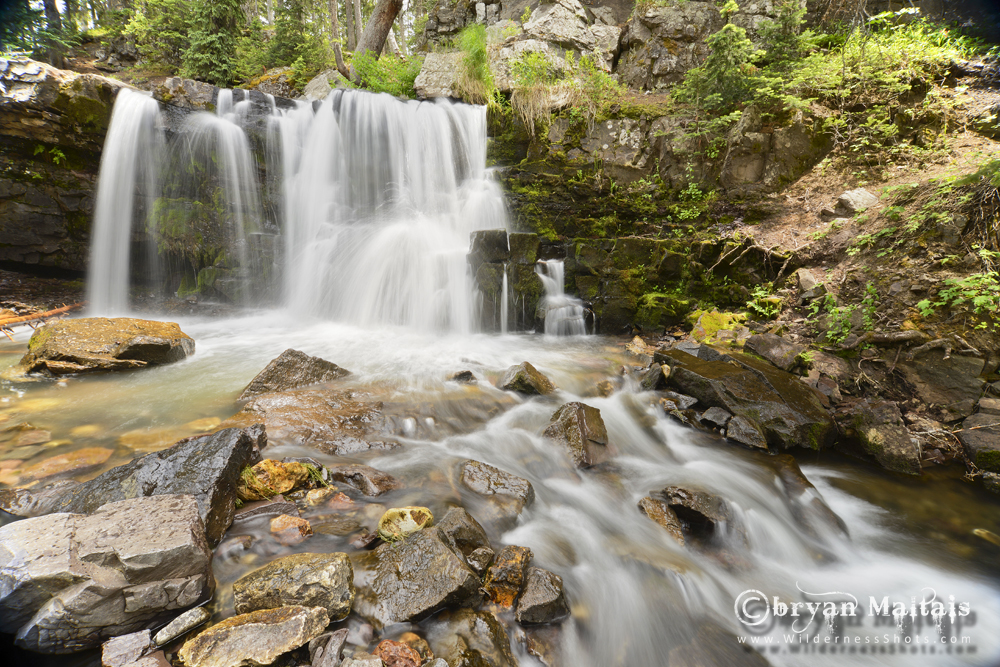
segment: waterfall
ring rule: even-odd
[[[502,280],[501,305],[500,310],[500,317],[501,321],[500,326],[502,335],[508,333],[508,300],[509,298],[507,268],[507,264],[504,265]]]
[[[565,272],[564,262],[557,260],[539,261],[536,267],[536,272],[542,281],[546,294],[543,305],[545,312],[544,328],[547,335],[586,335],[586,312],[581,301],[574,297],[566,295],[564,290]]]
[[[162,149],[163,139],[158,103],[149,96],[123,88],[118,94],[102,156],[94,216],[87,288],[87,298],[92,312],[103,314],[121,314],[128,310],[130,261],[134,221],[145,220],[151,212],[150,202],[158,194],[156,157]],[[146,271],[155,272],[156,258],[155,249],[151,244]]]

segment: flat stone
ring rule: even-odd
[[[280,494],[268,500],[253,501],[244,504],[240,509],[236,510],[234,517],[234,522],[245,520],[255,517],[262,516],[275,516],[283,514],[287,514],[293,516],[299,516],[299,510],[296,504],[286,499]]]
[[[897,367],[902,371],[907,382],[913,385],[918,398],[929,406],[932,412],[943,421],[953,421],[964,418],[972,414],[983,388],[984,381],[979,378],[985,364],[983,359],[953,355],[948,359],[944,359],[944,352],[940,350],[931,350],[912,361],[900,362]]]
[[[757,354],[784,371],[790,371],[799,364],[799,355],[806,350],[808,346],[794,344],[774,334],[766,333],[752,336],[744,343],[744,350]]]
[[[740,416],[735,416],[727,424],[725,436],[729,440],[753,448],[762,449],[767,450],[767,440],[756,424],[745,418]]]
[[[980,399],[978,406],[978,412],[981,414],[1000,416],[1000,399],[990,398],[985,397]]]
[[[846,425],[847,436],[857,438],[866,454],[874,457],[882,467],[899,473],[918,475],[921,471],[921,455],[919,443],[912,437],[903,422],[902,416],[896,404],[888,401],[873,401],[863,400],[853,405],[849,417],[841,421]]]
[[[522,362],[521,364],[508,368],[497,383],[497,387],[506,391],[513,391],[529,395],[548,395],[555,391],[555,386],[548,378],[528,362]]]
[[[231,667],[235,665],[269,665],[280,656],[305,644],[322,633],[329,621],[326,609],[319,607],[287,606],[274,609],[268,609],[235,616],[224,620],[185,642],[178,654],[180,658],[187,667]]]
[[[569,609],[565,597],[562,578],[552,572],[536,567],[530,567],[527,572],[527,576],[523,592],[518,601],[515,616],[519,623],[527,624],[536,623],[551,623],[569,615]]]
[[[564,447],[575,465],[580,468],[590,467],[608,459],[611,454],[608,450],[608,440],[607,431],[599,410],[579,402],[572,402],[563,405],[553,414],[549,425],[543,433],[544,437],[559,443]]]
[[[155,646],[160,647],[165,645],[182,636],[195,628],[208,621],[211,615],[205,607],[196,607],[185,612],[172,621],[166,626],[158,631],[153,639]]]
[[[837,210],[852,215],[863,211],[878,203],[879,198],[863,188],[859,188],[854,190],[844,192],[838,197]]]
[[[478,461],[468,461],[461,466],[461,482],[466,488],[483,497],[489,497],[498,495],[507,496],[517,499],[523,508],[529,506],[534,502],[535,496],[531,483],[527,480],[495,467]]]
[[[28,373],[46,372],[60,376],[67,368],[73,373],[130,369],[179,361],[194,353],[195,342],[174,323],[126,318],[83,318],[51,321],[36,330],[29,342],[29,351],[18,363]]]
[[[360,491],[365,495],[371,497],[376,497],[393,490],[404,487],[401,482],[389,474],[371,467],[359,464],[339,464],[325,467],[330,473],[333,480],[346,484]]]
[[[531,549],[524,547],[509,545],[503,548],[487,571],[483,588],[489,599],[502,607],[511,608],[525,583],[528,566],[532,557]]]
[[[247,386],[238,398],[239,401],[247,400],[255,396],[267,393],[300,388],[316,384],[331,382],[352,374],[333,363],[318,357],[313,357],[294,349],[288,349],[269,363]]]
[[[721,408],[713,407],[705,411],[701,416],[702,422],[706,422],[720,428],[725,427],[728,422],[732,419],[732,415],[727,411]]]
[[[121,635],[108,640],[102,646],[101,667],[123,667],[140,659],[153,647],[149,629],[125,635]]]
[[[993,426],[1000,423],[1000,417],[991,414],[977,413],[964,420],[962,424],[962,429],[956,433],[963,446],[968,457],[976,466],[985,471],[995,473],[1000,473],[1000,426]]]
[[[284,606],[322,607],[327,610],[330,621],[338,621],[346,617],[350,611],[355,595],[353,568],[345,553],[302,553],[276,559],[270,563],[239,578],[233,585],[234,607],[237,614]]]
[[[0,568],[5,583],[0,590],[0,632],[16,633],[16,645],[41,653],[68,653],[96,646],[108,638],[152,627],[173,617],[180,610],[209,598],[214,588],[210,551],[196,501],[192,496],[160,495],[108,503],[91,515],[60,513],[22,520],[0,527]]]

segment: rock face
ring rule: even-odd
[[[357,613],[379,627],[410,620],[418,620],[434,611],[451,606],[473,605],[481,599],[479,594],[480,580],[461,555],[453,550],[438,528],[431,527],[418,532],[399,544],[381,546],[374,552],[377,561],[371,581],[367,588],[360,591],[355,606]]]
[[[515,616],[521,624],[548,623],[561,619],[569,614],[569,609],[564,594],[562,578],[552,572],[536,567],[529,567],[523,593],[518,601]]]
[[[555,386],[549,379],[528,362],[522,362],[521,364],[508,368],[497,383],[497,387],[506,391],[513,391],[529,395],[547,395],[555,391]]]
[[[209,597],[214,589],[210,551],[196,501],[192,496],[162,495],[109,503],[90,516],[62,513],[12,523],[0,528],[0,631],[17,634],[16,644],[30,650],[47,653],[68,653],[99,645],[107,638],[155,626],[183,609]]]
[[[971,415],[982,391],[984,383],[979,377],[985,365],[984,359],[954,355],[945,360],[943,351],[933,350],[912,361],[900,362],[898,366],[902,371],[907,382],[913,385],[918,397],[925,403],[930,405],[932,411],[944,421],[954,421]]]
[[[45,372],[57,375],[95,371],[122,370],[169,363],[181,360],[194,353],[195,342],[174,323],[126,318],[85,318],[51,322],[35,331],[29,343],[29,352],[18,362],[28,373]]]
[[[326,610],[331,621],[339,621],[349,614],[355,595],[352,566],[345,553],[303,553],[280,558],[261,568],[244,575],[233,584],[234,604],[236,613],[241,614],[284,606],[322,607]]]
[[[236,488],[242,468],[259,461],[259,444],[265,441],[262,429],[226,429],[213,434],[183,441],[168,449],[152,453],[109,471],[72,489],[50,508],[54,512],[92,513],[106,503],[144,496],[187,494],[194,496],[209,542],[216,545],[232,522],[235,510]]]
[[[324,359],[307,355],[297,350],[288,349],[268,364],[248,385],[237,400],[243,401],[262,394],[300,388],[311,385],[330,382],[349,375],[350,372]]]
[[[179,651],[179,657],[187,667],[228,667],[244,665],[270,665],[281,655],[302,646],[322,633],[329,621],[326,610],[320,607],[287,606],[274,609],[262,610],[229,618],[211,627],[186,642]]]
[[[669,382],[672,387],[685,394],[695,397],[704,406],[722,408],[757,428],[770,445],[786,448],[797,446],[818,449],[831,443],[836,433],[834,421],[823,407],[817,391],[809,387],[791,375],[750,357],[736,354],[730,356],[736,363],[720,361],[706,361],[675,350],[662,353],[674,362]],[[742,427],[747,426],[742,422],[737,423]]]
[[[571,459],[577,467],[583,468],[592,466],[609,458],[607,431],[599,410],[582,403],[572,402],[563,405],[554,414],[548,427],[543,431],[543,436],[561,444],[566,448]]]
[[[236,424],[261,422],[265,424],[270,439],[276,443],[314,447],[326,453],[341,456],[374,449],[389,448],[396,445],[379,438],[385,426],[382,402],[367,400],[365,396],[351,391],[340,391],[316,388],[312,389],[298,389],[260,395],[250,400],[239,413],[228,422]]]
[[[873,457],[886,469],[906,474],[921,474],[920,447],[904,425],[902,417],[896,404],[886,401],[860,401],[851,407],[845,422],[845,432],[859,441],[864,452]]]
[[[419,98],[429,99],[441,97],[448,98],[456,98],[461,96],[461,92],[458,86],[464,56],[463,52],[432,52],[426,56],[414,84],[414,89]]]

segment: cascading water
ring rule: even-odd
[[[538,261],[536,272],[542,281],[546,294],[543,305],[545,313],[544,330],[547,335],[586,335],[586,310],[579,299],[565,294],[565,270],[564,263],[558,260]]]
[[[151,202],[159,195],[157,158],[162,149],[163,139],[158,103],[149,96],[126,89],[120,92],[116,102],[102,156],[95,210],[87,286],[87,298],[92,312],[100,314],[119,314],[127,311],[134,226],[148,219],[152,209]],[[146,255],[146,270],[155,274],[156,260],[155,248],[150,245],[151,250]]]

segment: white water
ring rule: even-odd
[[[502,335],[508,333],[509,301],[509,289],[507,272],[508,266],[504,263],[502,279],[500,319],[501,331]]]
[[[95,209],[87,285],[87,296],[91,312],[104,315],[125,313],[129,308],[130,258],[133,227],[144,224],[150,214],[149,202],[159,194],[157,178],[157,158],[164,145],[158,103],[147,95],[123,88],[117,98],[102,156]],[[147,256],[147,271],[155,271],[155,253]],[[136,202],[137,190],[146,201]]]
[[[544,330],[547,335],[586,335],[586,313],[582,301],[565,293],[565,264],[559,260],[548,261],[539,261],[536,267],[536,272],[542,281],[546,296],[543,305],[545,311]]]

